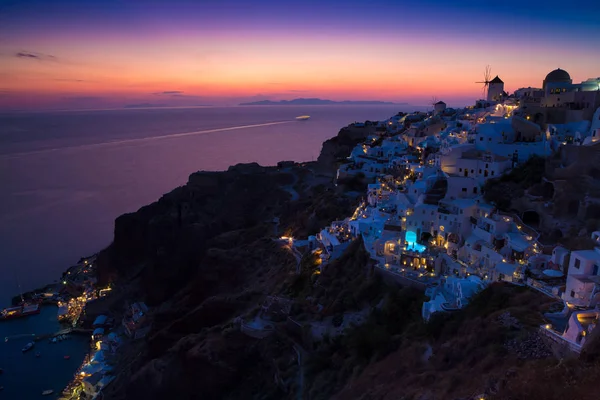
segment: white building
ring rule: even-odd
[[[591,78],[578,84],[574,84],[568,72],[559,68],[549,73],[546,77],[543,82],[544,97],[540,103],[541,108],[531,110],[535,112],[541,111],[545,116],[546,122],[551,123],[565,123],[591,119],[594,112],[600,105],[600,78]]]
[[[489,82],[487,97],[488,102],[496,101],[500,101],[503,97],[504,91],[504,82],[497,76]]]
[[[547,156],[551,153],[550,141],[547,140],[547,135],[541,131],[538,125],[517,116],[513,116],[502,121],[493,121],[486,123],[479,124],[477,127],[477,134],[475,140],[475,145],[478,150],[509,158],[510,159],[521,163],[527,161],[532,155]],[[525,137],[532,139],[529,141],[524,141]],[[520,129],[515,130],[515,125]]]
[[[600,299],[600,247],[593,250],[581,250],[571,252],[565,293],[563,295],[563,299],[569,304],[580,307],[588,307],[595,306]]]
[[[589,144],[597,143],[600,139],[600,107],[598,107],[595,112],[592,118],[590,127],[590,131],[589,136],[585,139],[584,144],[588,145]]]
[[[479,278],[474,276],[470,276],[464,279],[451,276],[445,280],[441,286],[429,289],[426,293],[430,296],[430,301],[424,303],[422,307],[422,317],[427,321],[435,312],[456,310],[464,307],[468,304],[472,297],[485,288],[485,283]]]
[[[443,113],[446,109],[446,103],[445,103],[442,101],[438,101],[438,102],[434,104],[434,115],[437,115]]]
[[[591,310],[583,311],[574,312],[570,317],[566,328],[563,334],[563,338],[582,347],[585,343],[586,339],[597,325],[600,315],[599,311]]]
[[[559,267],[560,271],[565,272],[567,268],[568,264],[569,257],[570,251],[562,246],[557,246],[552,250],[552,255],[550,261],[555,265]]]
[[[481,187],[488,178],[499,177],[512,166],[512,159],[488,151],[486,152],[476,149],[476,145],[470,144],[466,144],[451,148],[446,154],[439,154],[439,164],[442,170],[450,175],[476,178],[475,179]]]

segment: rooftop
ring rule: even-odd
[[[495,265],[496,272],[497,271],[505,275],[512,275],[517,270],[518,266],[518,265],[514,264],[510,264],[502,262]]]
[[[592,276],[580,274],[576,275],[570,275],[574,278],[583,283],[593,283],[600,284],[600,276]]]
[[[594,250],[579,250],[577,251],[573,251],[572,253],[589,260],[595,260],[600,261],[600,254],[598,251]]]
[[[472,150],[468,150],[462,153],[462,154],[461,158],[466,159],[482,159],[486,153],[486,152],[474,149]],[[490,158],[491,163],[492,162],[510,160],[508,159],[510,158],[491,153],[487,153]]]
[[[572,80],[568,72],[559,68],[556,68],[558,69],[552,71],[546,76],[545,81],[548,82],[562,82],[568,81]]]

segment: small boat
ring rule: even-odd
[[[20,305],[3,309],[0,313],[0,320],[6,320],[15,318],[24,317],[35,314],[39,314],[41,309],[39,304],[31,304],[23,301]]]
[[[34,347],[35,344],[32,342],[28,343],[23,349],[22,347],[22,352],[24,353],[30,350]]]
[[[307,115],[302,115],[304,116],[300,116],[296,117],[296,120],[301,120],[299,121],[307,120],[311,117]]]
[[[69,360],[70,358],[70,356],[69,355],[65,355],[64,358],[65,360]]]
[[[44,396],[52,394],[54,391],[50,389],[49,390],[45,390],[42,392],[42,396],[43,394]]]

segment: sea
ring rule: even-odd
[[[238,163],[257,162],[262,165],[274,165],[281,160],[312,161],[317,159],[323,142],[337,134],[340,128],[357,121],[386,119],[401,111],[423,111],[423,107],[404,105],[254,106],[124,109],[0,114],[0,307],[8,305],[13,295],[58,281],[61,273],[83,256],[94,254],[109,244],[112,239],[115,218],[159,199],[162,194],[186,183],[189,175],[198,170],[219,171]],[[18,339],[0,344],[0,365],[5,371],[0,377],[0,398],[23,399],[38,397],[42,390],[66,385],[87,348],[87,342],[76,339],[48,347],[48,355],[35,359],[33,352],[23,355],[20,350],[26,342],[25,335]],[[0,322],[0,338],[17,335],[48,333],[57,328],[55,307],[45,306],[40,315],[9,322]],[[309,114],[310,120],[298,121],[294,117]],[[61,357],[66,350],[72,357],[68,362]],[[65,351],[54,354],[61,345]]]

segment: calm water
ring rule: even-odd
[[[4,368],[4,373],[0,375],[0,386],[4,386],[4,390],[0,391],[0,399],[20,400],[37,399],[41,397],[41,392],[48,389],[54,390],[55,394],[59,394],[72,378],[75,371],[81,364],[89,348],[89,337],[73,335],[67,340],[55,344],[51,344],[44,340],[37,342],[35,348],[23,354],[21,350],[31,339],[31,335],[49,333],[61,330],[56,318],[57,308],[52,306],[44,306],[40,314],[26,318],[0,322],[0,368]],[[71,359],[65,360],[64,355],[69,355]],[[35,357],[36,352],[40,352],[40,358]],[[10,337],[7,343],[5,337]],[[48,398],[56,398],[55,395]]]
[[[254,106],[220,108],[139,109],[0,115],[0,306],[16,293],[18,280],[25,291],[56,280],[63,270],[83,256],[96,252],[111,242],[114,219],[122,213],[134,211],[187,181],[189,174],[198,170],[222,170],[235,163],[256,161],[264,165],[272,165],[281,160],[310,161],[317,158],[323,141],[335,135],[341,127],[355,121],[384,119],[402,110],[414,110],[412,106]],[[309,121],[295,121],[297,115],[312,115]]]

